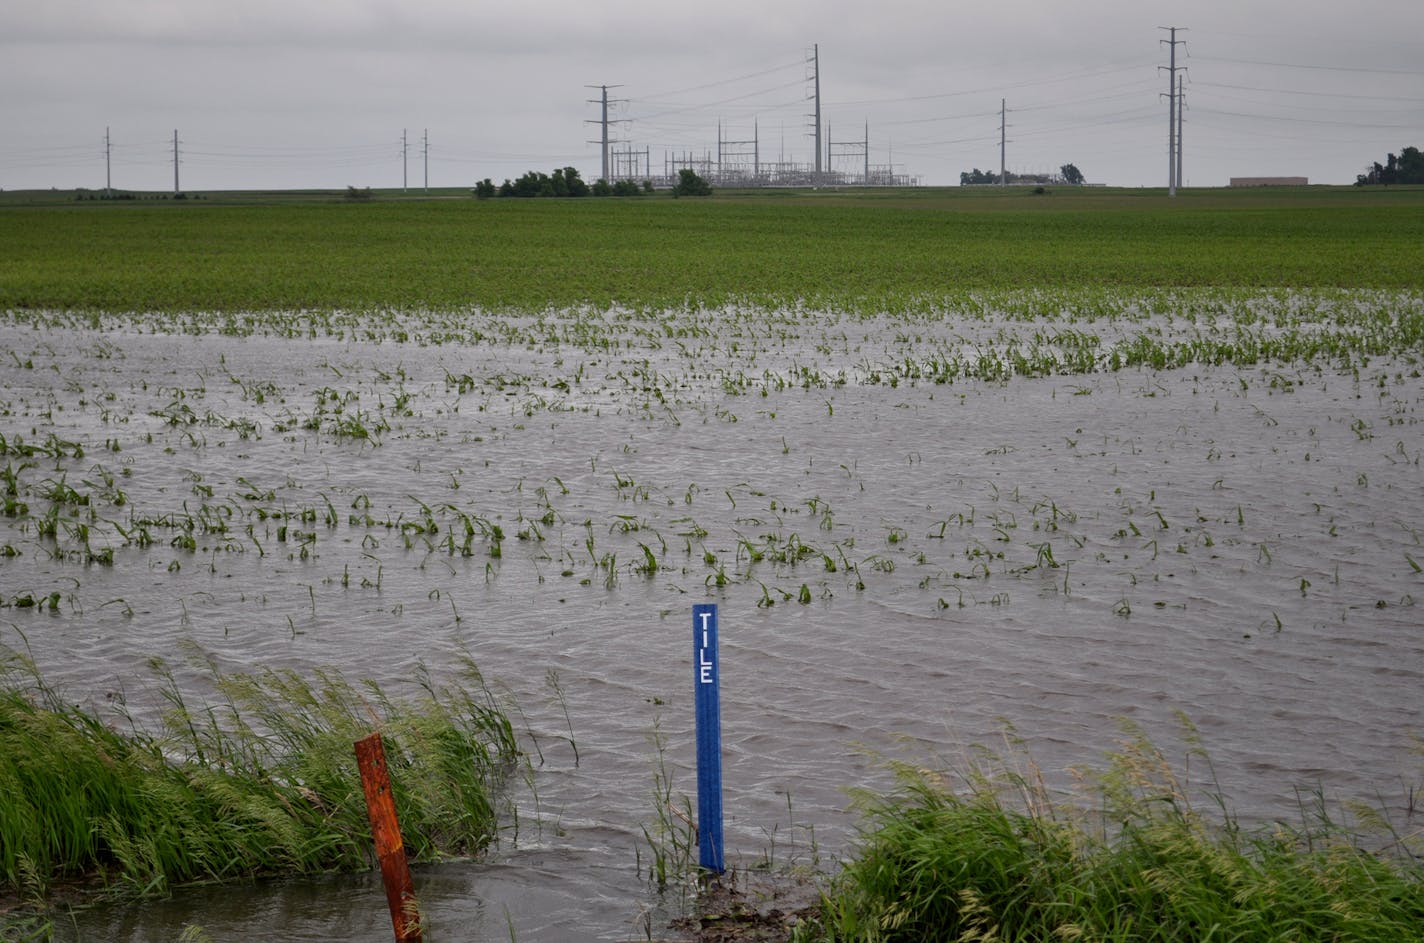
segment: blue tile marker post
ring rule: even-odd
[[[717,606],[713,604],[695,604],[693,610],[694,663],[698,793],[698,828],[699,862],[702,868],[721,874],[725,871],[723,848],[722,774],[717,627]]]

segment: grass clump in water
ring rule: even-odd
[[[1404,837],[1389,830],[1367,850],[1369,835],[1332,823],[1324,815],[1301,826],[1245,831],[1228,815],[1216,822],[1196,812],[1162,754],[1137,733],[1093,785],[1095,813],[1083,813],[1076,803],[1052,800],[1040,780],[997,763],[991,771],[976,762],[955,789],[944,774],[907,766],[899,767],[900,792],[867,800],[867,828],[861,849],[825,894],[820,921],[798,933],[799,940],[1156,941],[1393,941],[1418,938],[1424,923],[1424,870],[1419,866],[1419,833]]]
[[[364,869],[373,865],[370,830],[352,743],[376,728],[382,732],[406,849],[413,861],[476,854],[497,836],[497,797],[520,756],[511,724],[471,662],[459,684],[438,687],[421,671],[419,697],[396,701],[371,681],[356,687],[332,672],[317,672],[310,680],[288,670],[225,674],[208,660],[197,661],[218,695],[214,703],[192,708],[184,699],[170,669],[156,658],[153,663],[167,706],[157,731],[145,731],[124,715],[128,730],[114,729],[96,714],[64,701],[23,656],[0,649],[0,890],[30,902],[42,901],[55,882],[79,881],[134,895],[160,894],[177,884],[242,879],[257,875]]]

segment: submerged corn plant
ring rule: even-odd
[[[209,703],[193,705],[181,694],[168,665],[153,661],[167,706],[157,730],[147,730],[122,714],[109,719],[70,703],[47,685],[26,656],[0,649],[0,862],[0,881],[11,894],[43,892],[57,882],[76,881],[135,895],[160,893],[177,884],[246,878],[254,875],[364,869],[372,863],[370,831],[352,743],[375,728],[383,732],[405,846],[414,861],[477,854],[497,837],[501,791],[521,756],[510,721],[470,661],[457,682],[439,686],[421,669],[416,697],[396,699],[371,681],[355,686],[334,672],[320,671],[309,677],[274,669],[227,675],[208,660],[195,659],[219,696]]]
[[[1053,797],[1031,764],[993,758],[947,773],[898,764],[899,790],[890,796],[863,797],[868,824],[859,850],[824,897],[819,925],[801,929],[800,940],[1193,941],[1207,940],[1388,941],[1417,938],[1424,921],[1424,870],[1419,863],[1419,835],[1377,834],[1336,824],[1318,810],[1299,826],[1245,830],[1228,813],[1215,818],[1198,812],[1169,762],[1136,730],[1082,797]]]

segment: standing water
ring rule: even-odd
[[[1302,299],[1186,299],[1181,310],[1123,303],[1106,314],[872,316],[797,311],[561,312],[515,319],[479,312],[354,315],[137,315],[94,318],[11,312],[0,322],[0,401],[7,483],[26,510],[0,518],[0,642],[26,651],[67,700],[103,712],[120,700],[141,723],[161,706],[148,660],[163,655],[196,703],[209,695],[183,653],[214,659],[223,669],[329,667],[400,690],[423,664],[438,678],[468,654],[505,698],[531,758],[528,781],[512,780],[504,834],[486,858],[416,868],[430,940],[625,940],[659,935],[687,903],[680,883],[650,880],[660,843],[695,790],[691,608],[719,604],[727,858],[731,868],[830,868],[855,845],[848,789],[892,787],[884,759],[953,763],[980,744],[1024,743],[1052,783],[1066,786],[1134,726],[1179,758],[1185,717],[1212,756],[1216,788],[1244,821],[1299,820],[1301,792],[1365,801],[1402,820],[1419,772],[1410,744],[1421,728],[1424,645],[1414,598],[1424,595],[1419,346],[1365,351],[1371,334],[1350,313],[1381,308],[1419,319],[1419,298],[1354,294]],[[375,872],[181,889],[165,900],[97,905],[58,927],[61,939],[174,940],[190,924],[217,938],[389,940],[392,929]],[[1334,340],[1267,358],[1247,356],[1261,337]]]

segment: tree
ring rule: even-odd
[[[1404,147],[1398,156],[1392,153],[1387,155],[1387,161],[1385,165],[1375,162],[1367,173],[1357,176],[1356,186],[1369,185],[1414,184],[1424,183],[1424,155],[1416,146]]]
[[[1085,178],[1078,168],[1071,162],[1061,166],[1060,171],[1064,182],[1071,185],[1081,185],[1085,182]]]
[[[508,192],[503,185],[500,189],[500,196],[510,196],[527,198],[556,195],[555,187],[553,178],[546,174],[536,171],[529,171],[519,177],[511,185],[507,180]]]
[[[584,197],[589,195],[590,191],[588,184],[581,179],[580,172],[575,168],[566,166],[563,170],[563,176],[569,197]]]
[[[483,180],[476,183],[473,193],[479,199],[487,199],[495,196],[497,192],[496,187],[488,177]]]
[[[674,196],[703,196],[710,195],[712,191],[710,184],[693,170],[689,168],[681,168],[679,172],[679,179],[673,190]]]

